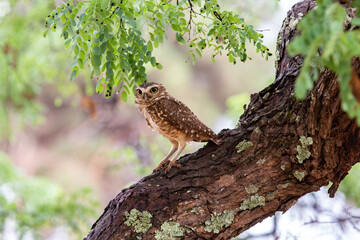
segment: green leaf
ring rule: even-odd
[[[122,91],[121,95],[121,99],[123,102],[127,102],[127,95],[126,91]]]
[[[194,53],[191,54],[192,60],[193,65],[195,65],[196,61],[196,58]]]
[[[76,25],[76,23],[74,19],[73,18],[69,18],[69,20],[72,26],[75,27]]]
[[[67,39],[65,42],[65,48],[68,48],[70,45],[72,39]]]
[[[96,67],[100,67],[101,63],[101,57],[97,55],[93,55],[92,59],[93,63]]]
[[[230,52],[228,58],[230,63],[233,63],[234,61],[234,60],[233,56]]]
[[[100,56],[101,55],[101,51],[99,47],[97,46],[96,45],[93,49],[94,54]]]
[[[65,14],[62,14],[60,18],[61,21],[64,25],[66,21],[66,17]]]
[[[195,50],[199,57],[202,57],[202,53],[201,53],[200,49],[196,48]]]
[[[93,71],[96,76],[100,76],[101,73],[100,68],[101,67],[94,65],[96,64],[91,65],[93,66]]]
[[[215,55],[213,54],[212,53],[211,58],[212,63],[215,63]]]
[[[145,70],[146,70],[144,66],[141,66],[139,70],[139,74],[143,76],[145,76]]]
[[[68,32],[66,31],[64,31],[63,30],[62,35],[64,39],[68,39]]]
[[[52,29],[53,32],[56,32],[57,25],[55,24],[53,24],[51,29]]]
[[[153,46],[151,41],[148,41],[147,44],[147,49],[152,52],[153,50]]]
[[[101,0],[101,8],[104,9],[105,9],[109,6],[110,0]]]
[[[76,40],[78,44],[78,46],[81,46],[82,45],[82,41],[81,37],[77,37]]]
[[[83,50],[86,52],[88,52],[88,44],[85,42],[83,42],[82,45]]]
[[[79,54],[79,59],[84,60],[85,58],[85,54],[84,50],[81,50]]]
[[[176,33],[176,39],[179,43],[184,44],[186,43],[185,39],[183,38],[182,34],[178,33]]]
[[[156,65],[156,58],[155,57],[151,57],[150,61],[152,66],[155,67]]]
[[[100,55],[101,55],[106,51],[107,45],[105,42],[101,44],[100,47]]]
[[[70,81],[72,82],[74,79],[75,78],[78,76],[78,68],[76,67],[74,67],[70,76]]]
[[[85,41],[88,39],[88,35],[87,32],[86,34],[84,30],[80,30],[79,33],[82,39]]]
[[[163,68],[161,64],[160,63],[156,63],[156,68],[160,70]]]
[[[43,37],[45,38],[46,37],[49,30],[50,29],[45,30],[43,33]]]
[[[75,44],[74,50],[74,54],[77,55],[79,54],[79,48],[78,44]]]
[[[172,29],[175,31],[180,31],[180,30],[179,26],[175,24],[171,24]]]
[[[96,88],[96,92],[100,94],[102,93],[104,89],[104,84],[103,86],[102,79],[104,78],[102,78],[98,80],[97,83]]]

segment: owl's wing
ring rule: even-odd
[[[161,117],[165,120],[168,121],[171,126],[183,132],[189,136],[193,141],[200,142],[212,140],[213,141],[215,140],[217,135],[209,128],[205,124],[201,122],[195,114],[183,103],[173,98],[169,97],[170,98],[163,98],[158,100],[158,104],[154,104],[157,109],[156,111],[162,115]]]

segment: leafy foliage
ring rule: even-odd
[[[56,83],[53,89],[57,89],[62,95],[66,96],[73,95],[77,90],[76,84],[68,84],[68,73],[67,66],[68,52],[63,50],[62,42],[55,36],[50,36],[49,39],[44,39],[39,32],[43,31],[44,16],[51,10],[52,6],[51,1],[43,0],[32,1],[18,0],[12,0],[10,1],[0,1],[0,47],[0,140],[4,139],[11,140],[16,130],[21,130],[24,125],[29,125],[33,126],[42,122],[43,118],[42,112],[45,107],[38,100],[38,96],[44,92],[43,84]],[[57,91],[51,91],[55,94]]]
[[[0,152],[0,233],[3,229],[5,221],[11,219],[16,222],[17,231],[21,240],[26,233],[31,233],[35,237],[40,237],[40,231],[50,227],[69,226],[74,233],[83,234],[88,228],[90,224],[90,218],[95,216],[95,210],[98,203],[92,200],[93,197],[88,189],[84,189],[70,195],[64,193],[60,187],[44,179],[25,176],[13,167],[7,156]]]
[[[75,4],[70,0],[53,10],[46,20],[47,29],[44,33],[45,37],[50,29],[55,32],[60,24],[64,24],[60,34],[65,40],[65,47],[70,47],[74,56],[70,78],[72,80],[77,77],[79,69],[89,66],[92,71],[92,76],[98,76],[97,93],[105,92],[105,97],[110,97],[114,91],[121,92],[122,100],[126,101],[127,97],[132,91],[136,84],[140,84],[146,81],[146,67],[150,65],[161,70],[162,66],[153,55],[153,50],[161,44],[167,36],[166,31],[169,26],[175,33],[175,38],[180,44],[189,46],[189,58],[195,63],[197,55],[201,57],[204,48],[211,48],[214,53],[211,58],[215,63],[215,57],[225,51],[230,62],[235,64],[237,59],[244,62],[249,58],[246,52],[246,41],[251,42],[261,54],[267,58],[271,55],[268,48],[262,44],[262,35],[257,33],[251,25],[247,25],[243,19],[229,11],[222,11],[217,0],[185,0],[173,2],[160,0],[156,1],[144,0],[135,1],[127,0],[91,0],[87,2],[79,2]]]
[[[296,80],[295,89],[296,96],[301,99],[305,97],[308,90],[313,89],[313,83],[319,78],[319,73],[323,67],[327,67],[336,73],[339,79],[343,110],[348,113],[351,118],[356,117],[360,126],[360,103],[356,101],[349,84],[351,76],[351,62],[354,57],[360,55],[360,37],[359,30],[347,31],[344,30],[344,23],[347,17],[346,10],[339,3],[329,0],[317,0],[317,7],[308,13],[299,23],[296,27],[302,32],[289,46],[289,53],[292,55],[301,54],[305,56],[304,62],[300,74]],[[352,25],[360,26],[360,19],[358,16],[351,21]],[[354,7],[360,7],[358,1],[354,1]]]
[[[358,179],[359,179],[360,175],[360,165],[359,163],[355,165],[354,165],[342,182],[341,182],[339,190],[345,194],[348,200],[350,200],[354,202],[357,207],[360,207],[360,183]]]
[[[242,93],[228,97],[227,101],[226,99],[226,104],[228,109],[227,111],[227,115],[235,124],[238,120],[240,114],[241,116],[244,111],[244,107],[250,102],[250,94],[245,92],[246,93]]]
[[[141,162],[137,155],[135,147],[131,146],[126,146],[122,148],[108,154],[109,159],[110,158],[117,159],[116,161],[120,163],[116,163],[109,169],[112,171],[116,172],[117,175],[119,173],[117,172],[127,166],[132,165],[134,166],[134,170],[139,176],[143,176],[151,173],[153,168],[145,165]],[[144,140],[140,138],[139,141],[140,144],[143,144]],[[152,157],[155,154],[151,154]]]

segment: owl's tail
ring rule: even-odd
[[[201,141],[204,142],[212,142],[216,144],[216,145],[220,145],[222,142],[222,141],[219,137],[218,139],[218,135],[215,134],[215,136],[210,138],[207,140]]]
[[[209,140],[211,141],[217,145],[220,145],[222,141],[220,140],[222,139],[215,138],[217,139],[213,139]]]

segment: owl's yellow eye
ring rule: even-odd
[[[143,92],[139,89],[136,90],[139,95],[143,94],[141,93]]]
[[[156,93],[158,90],[158,88],[156,87],[154,87],[150,89],[151,94],[152,93]]]

